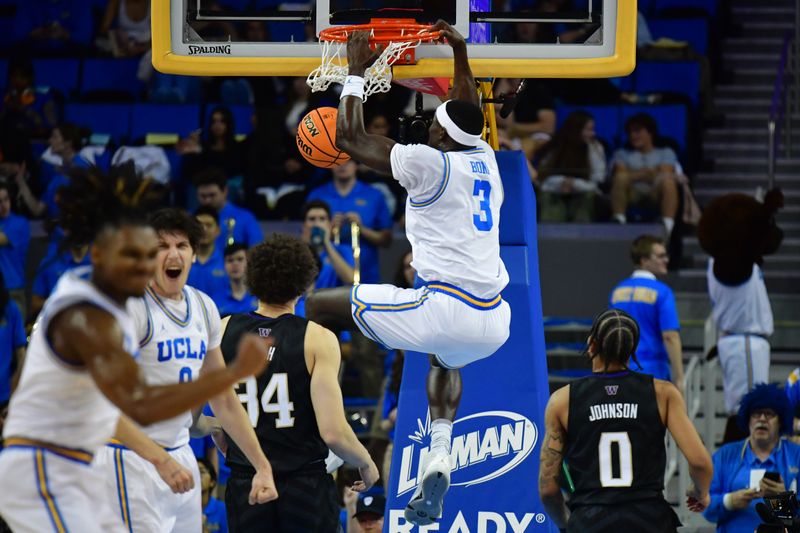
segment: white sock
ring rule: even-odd
[[[452,421],[442,418],[434,420],[431,424],[431,453],[442,453],[449,456],[451,451],[452,429]]]
[[[675,221],[674,223],[674,218],[668,217],[663,217],[662,220],[664,227],[665,225],[666,232],[668,236],[672,234],[671,233],[674,227]]]
[[[622,224],[626,224],[626,218],[625,214],[614,214],[613,217],[616,220],[620,223]]]

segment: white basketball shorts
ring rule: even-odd
[[[91,455],[85,452],[65,448],[14,443],[18,439],[8,439],[6,448],[0,453],[0,514],[15,533],[74,532],[101,533],[121,533],[127,531],[110,505],[108,492],[104,490],[103,473],[91,463]]]
[[[718,353],[723,374],[723,387],[726,411],[730,414],[735,414],[738,410],[741,399],[747,393],[758,383],[769,383],[770,349],[769,342],[763,337],[747,334],[732,334],[719,339],[717,343]]]
[[[435,355],[440,364],[447,368],[455,369],[492,355],[505,343],[509,336],[511,313],[510,306],[499,295],[491,299],[480,299],[452,285],[439,282],[432,282],[418,289],[403,289],[390,285],[356,285],[351,291],[351,310],[356,323],[363,334],[388,348],[416,351]]]
[[[201,484],[198,465],[190,446],[187,444],[176,449],[167,449],[171,456],[180,464],[192,472],[195,482],[194,489],[182,494],[175,494],[159,476],[154,466],[134,452],[120,444],[109,444],[97,455],[96,463],[104,472],[105,491],[112,495],[112,507],[121,521],[125,526],[125,530],[134,533],[176,533],[180,532],[195,533],[202,531]]]

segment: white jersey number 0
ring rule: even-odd
[[[254,376],[240,382],[245,384],[245,392],[237,395],[245,407],[253,427],[257,426],[261,411],[268,413],[277,413],[278,416],[275,421],[275,428],[285,428],[294,426],[294,417],[290,416],[294,406],[289,398],[288,375],[284,373],[276,373],[272,377],[266,387],[259,402],[258,395],[258,386]],[[276,397],[274,402],[272,397]]]
[[[599,468],[600,480],[602,487],[627,487],[631,486],[633,479],[631,443],[627,432],[606,432],[601,434],[601,436],[598,447],[599,459]],[[619,475],[615,477],[613,472],[612,449],[613,444],[617,444],[619,471]]]

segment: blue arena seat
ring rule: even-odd
[[[245,10],[249,8],[251,4],[251,0],[219,0],[217,3],[224,9],[228,9],[236,11],[241,11]]]
[[[672,139],[678,143],[681,151],[678,155],[685,155],[687,147],[688,124],[687,109],[684,105],[674,104],[672,105],[663,105],[653,106],[637,105],[623,106],[621,123],[623,128],[626,120],[631,116],[638,113],[645,113],[651,115],[656,121],[660,135]],[[626,138],[624,130],[621,132],[624,143]]]
[[[637,10],[646,16],[650,16],[652,14],[656,0],[638,0],[637,5]]]
[[[652,61],[644,61],[638,63],[634,72],[636,92],[641,94],[650,93],[660,93],[667,92],[685,95],[691,101],[692,105],[696,107],[699,101],[700,75],[699,63],[692,61],[658,62]]]
[[[696,18],[665,18],[648,20],[648,26],[654,39],[658,39],[663,37],[672,39],[678,41],[687,41],[694,50],[699,54],[706,55],[708,48],[709,31],[708,24],[708,19],[698,17]]]
[[[6,50],[14,44],[15,40],[14,26],[15,20],[13,16],[2,16],[0,19],[0,49]]]
[[[227,106],[233,115],[235,123],[235,134],[240,135],[247,135],[251,133],[253,129],[252,122],[252,117],[254,113],[254,106],[239,105]],[[204,129],[210,122],[212,112],[216,109],[219,104],[206,104],[203,125]]]
[[[48,87],[59,90],[66,98],[78,89],[80,62],[78,59],[34,59],[33,63],[35,75],[35,82],[37,86]]]
[[[104,93],[104,100],[115,94],[119,94],[123,98],[137,99],[142,92],[143,84],[136,78],[140,59],[105,59],[91,58],[84,61],[81,82],[81,93],[85,96],[91,96],[100,92]]]
[[[7,85],[8,79],[7,77],[8,73],[8,66],[9,62],[7,58],[0,58],[0,88],[4,91]]]
[[[198,105],[187,104],[183,105],[159,104],[134,104],[132,109],[131,132],[131,139],[136,140],[150,133],[169,134],[176,134],[183,138],[200,127],[200,110]]]
[[[595,124],[596,136],[604,141],[610,147],[618,146],[621,141],[620,134],[621,127],[620,116],[620,108],[616,105],[609,106],[558,106],[556,110],[557,116],[557,128],[561,126],[563,122],[570,113],[581,110],[589,113],[595,118]]]
[[[110,135],[119,142],[129,136],[131,116],[131,104],[80,103],[68,103],[65,107],[65,119],[78,125],[88,127],[94,133]]]
[[[164,149],[168,160],[170,164],[172,179],[173,183],[175,183],[180,179],[181,175],[181,170],[182,156],[178,154],[174,147],[165,146]]]
[[[718,0],[655,0],[654,13],[659,16],[666,11],[673,10],[688,10],[701,12],[705,12],[710,18],[715,18],[718,6]]]

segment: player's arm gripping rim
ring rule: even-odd
[[[310,389],[311,399],[320,436],[332,452],[358,469],[362,479],[354,484],[353,489],[360,492],[366,491],[378,480],[379,472],[366,449],[360,442],[347,422],[344,410],[342,394],[338,381],[338,375],[341,359],[338,338],[330,331],[313,322],[309,322],[304,343],[305,352],[310,360],[309,370],[311,374]]]
[[[98,387],[109,400],[138,424],[145,425],[175,417],[232,387],[239,381],[262,371],[266,364],[266,349],[262,340],[254,335],[244,338],[239,347],[237,358],[234,363],[226,368],[211,372],[192,382],[160,386],[152,386],[147,384],[136,362],[124,348],[123,334],[115,318],[106,311],[88,304],[79,304],[61,311],[51,320],[47,336],[54,351],[67,361],[79,365],[85,365]]]
[[[355,96],[347,96],[341,99],[338,110],[336,137],[336,146],[355,159],[380,172],[391,173],[390,155],[392,147],[396,144],[394,140],[378,135],[369,134],[365,131],[363,113],[363,101]],[[347,45],[348,75],[363,77],[366,70],[375,60],[378,55],[369,48],[368,39],[368,32],[364,31],[355,32],[349,36]]]
[[[554,393],[548,402],[545,413],[545,423],[546,431],[540,454],[539,481],[539,493],[546,512],[558,528],[566,528],[568,517],[568,513],[560,487],[560,481],[562,466],[566,444],[567,431],[562,420],[564,414],[568,412],[569,386],[565,386]]]
[[[249,503],[253,505],[275,500],[278,496],[273,477],[271,466],[262,449],[243,406],[232,387],[209,400],[209,404],[219,422],[245,455],[256,471],[252,481]],[[220,347],[208,350],[200,372],[200,376],[222,370],[226,367]],[[267,340],[259,338],[259,342],[263,343]],[[269,357],[265,351],[264,356],[265,360]]]
[[[453,86],[449,94],[450,98],[467,101],[476,105],[480,106],[480,99],[475,84],[475,80],[469,64],[465,39],[453,27],[443,20],[439,20],[433,27],[431,31],[440,33],[440,41],[446,41],[451,47],[453,51],[454,65],[454,71]]]

